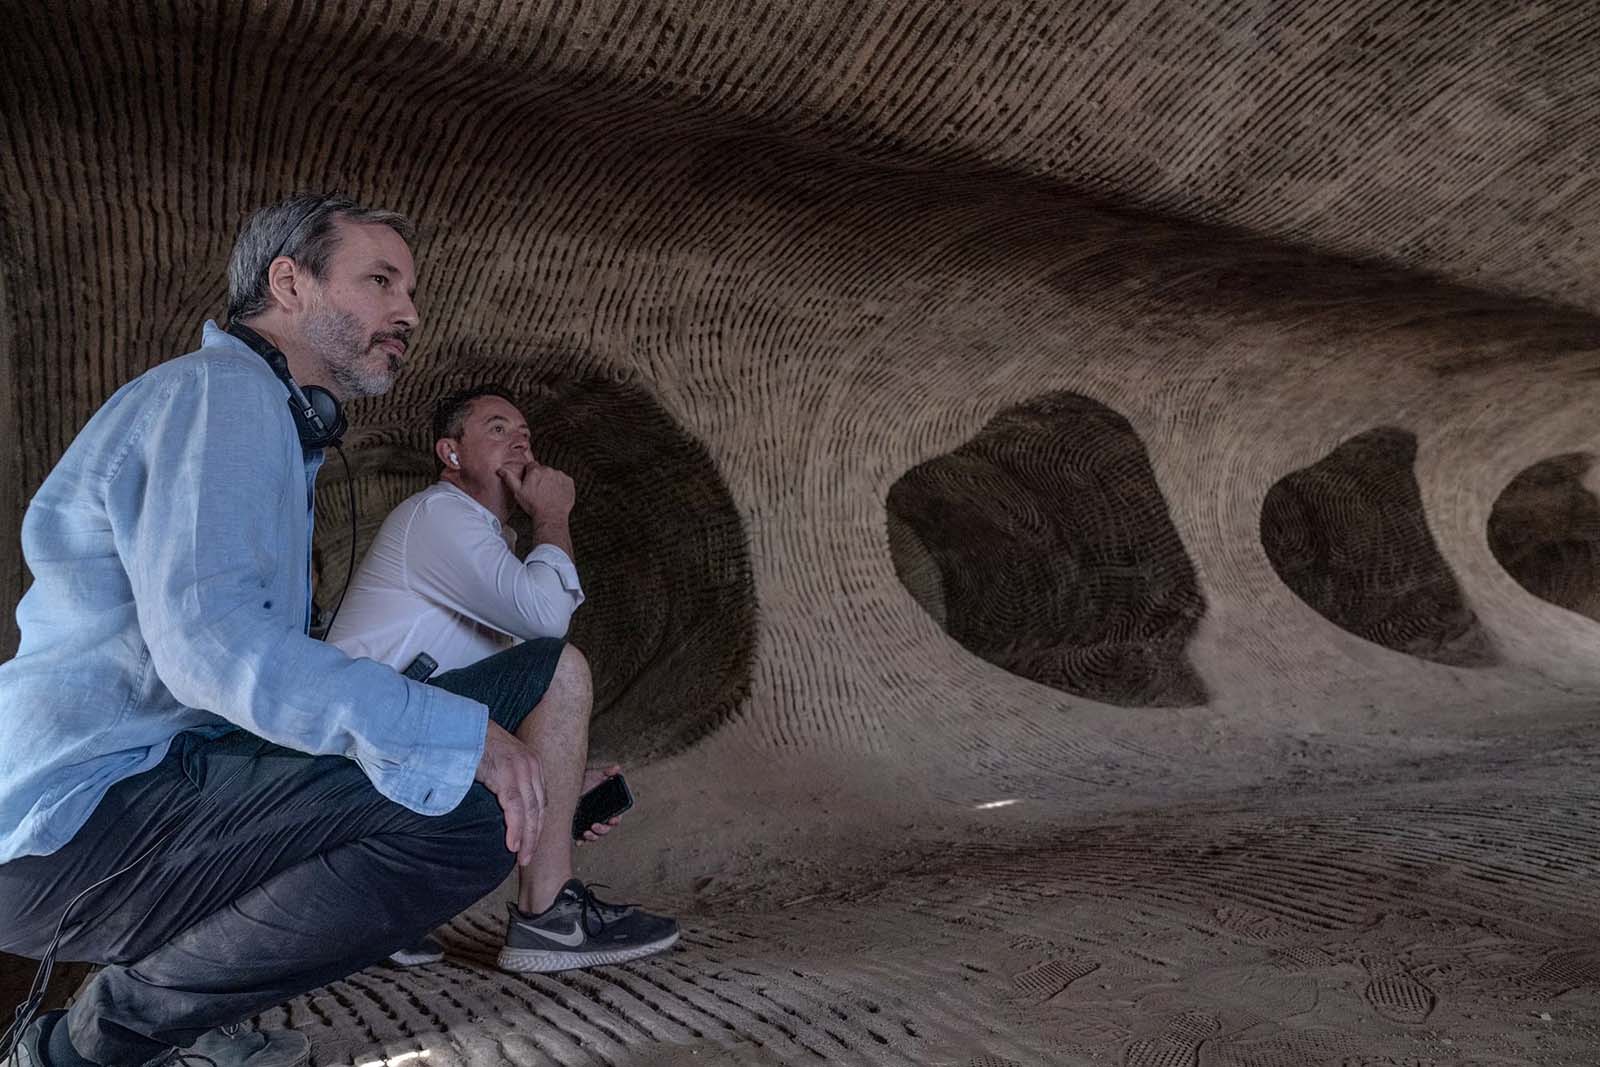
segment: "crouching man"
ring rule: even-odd
[[[530,450],[528,425],[508,391],[490,385],[452,394],[439,401],[432,420],[439,481],[403,502],[387,517],[356,573],[327,639],[351,656],[372,658],[402,671],[422,653],[438,664],[433,686],[486,700],[509,730],[539,756],[545,793],[544,820],[531,863],[521,870],[518,903],[511,908],[498,964],[510,972],[548,972],[620,962],[668,949],[680,937],[676,922],[628,905],[607,904],[574,876],[573,814],[580,792],[616,770],[586,773],[592,690],[587,660],[564,639],[573,612],[583,603],[569,527],[575,487],[568,475],[539,463]],[[411,966],[440,959],[443,950],[430,938],[393,953],[393,962]],[[513,552],[512,508],[520,509],[532,521],[534,546],[522,557]],[[583,828],[584,838],[594,841],[615,826],[615,819]]]
[[[85,425],[30,501],[22,527],[23,554],[34,581],[16,610],[22,636],[16,657],[0,666],[0,950],[105,964],[67,1010],[23,1020],[8,1049],[24,1067],[208,1062],[216,1067],[295,1067],[309,1058],[304,1034],[242,1031],[233,1024],[378,961],[477,901],[547,847],[543,764],[566,766],[520,737],[516,691],[422,685],[308,636],[315,474],[343,425],[338,402],[389,390],[418,321],[408,221],[334,196],[299,196],[258,211],[243,226],[230,257],[228,329],[206,322],[197,351],[161,363],[116,391]]]

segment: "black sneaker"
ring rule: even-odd
[[[647,913],[629,904],[612,904],[599,900],[583,882],[575,878],[567,882],[550,908],[537,916],[528,916],[511,903],[505,943],[497,963],[503,970],[519,973],[546,973],[625,962],[665,950],[679,940],[680,932],[676,920]]]
[[[249,1030],[237,1024],[206,1031],[189,1048],[175,1048],[168,1055],[169,1059],[155,1062],[190,1067],[288,1067],[304,1067],[310,1059],[310,1041],[304,1034],[291,1030]]]
[[[18,1037],[16,1044],[6,1061],[7,1067],[14,1061],[17,1067],[47,1067],[49,1062],[45,1055],[50,1029],[67,1014],[63,1009],[39,1014],[34,1018]]]
[[[173,1048],[151,1060],[148,1067],[165,1067],[169,1065],[197,1065],[201,1067],[302,1067],[309,1062],[309,1040],[301,1033],[283,1030],[249,1031],[236,1025],[207,1031],[189,1049]],[[24,1032],[14,1054],[18,1067],[54,1067],[47,1056],[50,1034],[56,1025],[64,1023],[66,1014],[63,1009],[39,1015]]]

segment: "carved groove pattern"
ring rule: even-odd
[[[1206,608],[1191,564],[1172,523],[1143,446],[1128,421],[1100,403],[1078,395],[1059,392],[1002,411],[972,440],[949,455],[923,463],[896,482],[888,496],[891,550],[904,584],[956,640],[981,657],[1024,677],[1095,700],[1130,706],[1186,706],[1205,701],[1203,684],[1185,659],[1184,647]]]
[[[1341,628],[1389,649],[1456,666],[1482,666],[1495,661],[1488,640],[1429,532],[1414,471],[1416,436],[1405,430],[1383,426],[1349,439],[1318,463],[1283,477],[1266,495],[1261,514],[1261,542],[1278,575],[1305,602]]]
[[[1531,466],[1518,475],[1496,499],[1488,524],[1489,544],[1496,558],[1523,588],[1535,596],[1593,619],[1600,620],[1600,500],[1582,484],[1593,463],[1593,455],[1576,453],[1554,457]]]
[[[220,311],[225,254],[244,211],[294,189],[336,188],[417,217],[423,326],[399,386],[353,411],[361,535],[431,474],[414,433],[440,391],[491,376],[516,389],[567,389],[584,416],[554,440],[600,513],[578,516],[579,555],[596,598],[578,624],[602,685],[599,744],[665,752],[714,726],[748,679],[751,697],[716,739],[656,768],[663,818],[584,860],[614,865],[620,890],[686,920],[679,951],[623,967],[519,979],[493,968],[505,917],[496,900],[451,923],[438,968],[363,972],[268,1013],[316,1041],[315,1063],[464,1065],[1132,1063],[1140,1067],[1293,1067],[1313,1063],[1592,1061],[1583,1013],[1600,981],[1600,809],[1588,732],[1553,737],[1545,716],[1588,714],[1600,689],[1580,624],[1522,636],[1517,664],[1438,682],[1439,670],[1347,640],[1328,619],[1407,652],[1464,663],[1489,658],[1469,602],[1494,622],[1526,600],[1481,550],[1483,514],[1514,470],[1593,446],[1600,75],[1593,4],[1464,0],[827,2],[460,0],[401,3],[9,3],[0,86],[0,529],[0,656],[16,648],[9,612],[27,584],[16,537],[23,505],[95,406],[133,375],[194,345],[200,320]],[[1133,419],[1190,556],[1208,606],[1201,640],[1189,641],[1196,603],[1152,601],[1135,580],[1098,605],[1118,632],[1166,616],[1167,700],[1202,699],[1186,655],[1215,687],[1201,715],[1053,715],[1049,693],[951,648],[895,582],[944,627],[965,612],[932,542],[883,503],[894,481],[1021,396],[1090,394]],[[1562,499],[1585,530],[1577,473],[1548,470],[1501,497],[1489,531],[1505,569],[1571,607],[1583,597],[1581,545],[1548,558]],[[1427,472],[1377,446],[1266,484],[1327,429],[1391,423],[1450,448]],[[337,580],[346,516],[336,459],[320,492],[327,571]],[[1168,506],[1143,490],[1109,513],[1147,547]],[[0,957],[0,1005],[20,1000],[34,965]],[[1095,661],[1091,679],[1113,698],[1151,680]],[[1014,535],[1056,506],[1028,491],[1010,501]],[[1308,613],[1256,550],[1257,536],[1295,572]],[[651,598],[707,582],[681,609],[634,601],[629,577]],[[982,813],[1019,824],[943,818],[1002,796],[1026,803]],[[992,617],[996,631],[1031,625],[1031,597]],[[1364,1001],[1354,960],[1375,959]]]

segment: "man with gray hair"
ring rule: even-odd
[[[28,505],[22,545],[34,582],[16,610],[22,636],[16,657],[0,666],[0,950],[105,964],[67,1011],[38,1014],[37,996],[24,1008],[0,1055],[28,1067],[185,1062],[290,1067],[309,1058],[303,1034],[240,1031],[234,1023],[379,960],[475,902],[535,854],[544,800],[540,757],[514,733],[527,708],[488,706],[473,695],[421,684],[309,637],[309,556],[316,470],[344,426],[338,403],[387,391],[401,368],[417,321],[409,222],[339,197],[299,196],[256,212],[242,227],[229,268],[229,329],[206,322],[199,350],[160,364],[117,390],[82,429]]]

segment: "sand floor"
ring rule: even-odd
[[[443,931],[447,961],[415,970],[372,969],[260,1017],[263,1025],[292,1025],[311,1035],[317,1064],[533,1065],[753,1064],[1124,1065],[1128,1067],[1589,1064],[1600,1060],[1600,941],[1593,884],[1600,869],[1600,792],[1587,773],[1600,751],[1594,732],[1561,726],[1457,739],[1425,757],[1322,752],[1224,791],[1152,804],[1071,780],[993,808],[886,781],[873,767],[833,768],[837,788],[813,789],[824,773],[801,767],[761,784],[682,771],[707,765],[703,751],[635,772],[643,802],[625,833],[582,854],[582,873],[683,919],[684,941],[668,954],[632,964],[553,976],[512,977],[493,968],[504,914],[501,898],[484,902]]]

